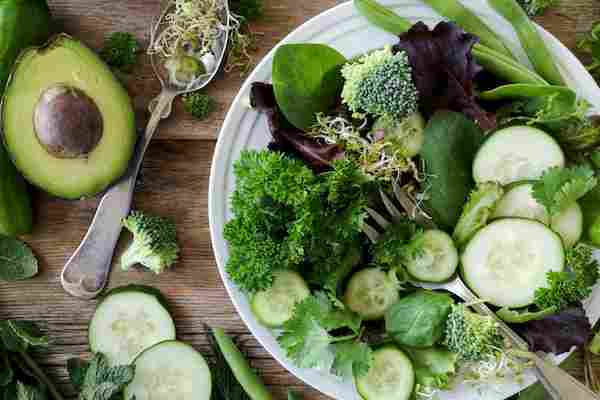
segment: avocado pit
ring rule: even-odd
[[[45,90],[38,101],[34,113],[34,129],[38,140],[48,153],[57,158],[67,159],[87,157],[96,147],[102,138],[103,132],[103,117],[95,102],[80,89],[62,84],[57,84]]]

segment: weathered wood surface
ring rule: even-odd
[[[261,348],[248,332],[232,306],[219,278],[211,249],[207,214],[208,178],[215,137],[224,115],[243,79],[233,73],[229,78],[211,85],[209,91],[218,99],[219,109],[208,123],[194,122],[186,116],[178,104],[172,118],[161,126],[159,138],[166,139],[152,144],[144,165],[142,182],[136,196],[135,205],[141,209],[175,217],[182,246],[182,260],[175,269],[159,277],[143,272],[122,272],[115,269],[110,283],[111,287],[133,282],[150,284],[160,287],[172,302],[179,336],[183,340],[189,341],[202,351],[207,349],[203,323],[222,326],[231,333],[239,334],[254,366],[259,369],[278,399],[283,399],[288,387],[304,393],[306,400],[326,398],[288,373]],[[85,355],[87,351],[87,326],[96,303],[77,300],[64,293],[59,282],[60,270],[83,236],[95,210],[97,199],[75,202],[58,200],[36,193],[36,231],[25,239],[33,248],[40,260],[41,274],[33,280],[12,284],[0,283],[0,318],[24,318],[45,321],[55,343],[49,351],[38,356],[49,368],[65,393],[73,394],[66,381],[65,362],[68,357]],[[95,48],[99,46],[105,34],[117,30],[134,31],[140,39],[147,40],[147,33],[153,16],[159,8],[159,0],[49,0],[58,25],[56,29],[76,35]],[[287,33],[307,19],[336,4],[336,0],[266,0],[266,15],[262,21],[253,25],[253,30],[263,33],[256,61]],[[592,22],[600,19],[600,3],[596,0],[563,0],[562,5],[539,21],[570,47],[574,46],[577,37],[589,29]],[[136,100],[142,121],[146,102],[160,89],[148,65],[147,56],[142,56],[141,73],[128,80],[127,86]],[[580,354],[568,370],[578,377],[582,377],[582,358]],[[124,235],[120,248],[124,246],[129,238]],[[199,141],[174,139],[209,139]],[[600,368],[600,357],[594,362]]]

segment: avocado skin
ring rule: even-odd
[[[0,144],[0,234],[11,237],[32,232],[33,223],[31,202],[27,186],[24,180],[17,171],[10,159],[4,147]]]
[[[0,84],[3,90],[5,84],[11,72],[13,64],[21,51],[25,48],[32,46],[41,44],[47,40],[50,35],[51,19],[49,8],[45,0],[0,0]]]

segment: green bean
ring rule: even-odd
[[[247,360],[234,343],[225,333],[223,329],[219,328],[212,328],[212,332],[219,348],[237,380],[243,388],[247,395],[253,400],[273,400],[272,396],[269,392],[264,384],[253,369],[249,365]]]
[[[478,43],[473,47],[473,54],[476,59],[483,67],[497,76],[509,82],[519,83],[540,84],[548,84],[545,80],[525,66],[506,56]],[[412,27],[412,23],[408,20],[398,15],[386,7],[381,5],[374,0],[354,0],[354,4],[358,11],[371,23],[392,34],[399,35],[406,32]]]
[[[565,86],[547,85],[515,84],[511,84],[507,85],[501,86],[491,90],[482,92],[478,95],[482,100],[497,101],[511,99],[525,99],[535,97],[539,97],[558,96],[566,104],[575,105],[577,100],[577,95],[573,90]]]
[[[513,55],[505,44],[501,37],[492,30],[477,16],[467,8],[462,5],[458,0],[422,0],[427,4],[443,16],[456,23],[466,31],[475,35],[480,39],[480,43],[489,48],[508,57],[514,59]]]
[[[551,84],[560,85],[564,85],[564,81],[555,63],[552,55],[539,33],[535,25],[517,2],[516,0],[488,0],[491,6],[508,21],[509,21],[515,30],[524,49],[535,70]]]

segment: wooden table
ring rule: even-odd
[[[181,262],[172,270],[160,276],[144,272],[122,272],[115,268],[109,285],[113,287],[132,282],[153,285],[161,289],[171,301],[180,339],[191,343],[204,352],[207,348],[203,323],[225,327],[229,333],[238,335],[254,366],[260,371],[277,398],[283,399],[288,387],[303,392],[306,399],[325,399],[318,392],[307,387],[287,372],[262,349],[250,334],[232,306],[218,275],[210,243],[207,211],[208,179],[215,138],[227,109],[242,81],[240,74],[232,73],[224,80],[212,84],[208,90],[218,100],[218,108],[209,122],[195,122],[186,115],[178,102],[173,116],[160,127],[158,138],[150,147],[143,168],[143,178],[135,199],[135,207],[151,212],[175,217],[178,224],[178,233],[182,247]],[[65,362],[68,357],[87,355],[87,325],[95,308],[95,302],[77,300],[65,294],[60,285],[59,274],[65,262],[81,240],[94,213],[98,199],[73,202],[55,199],[41,193],[35,193],[36,228],[33,234],[24,238],[32,247],[40,259],[41,273],[35,279],[18,283],[0,283],[0,318],[21,318],[45,321],[55,343],[48,352],[39,354],[40,360],[47,366],[65,394],[72,395],[72,390],[66,379]],[[147,43],[149,27],[160,6],[158,0],[49,0],[56,22],[55,31],[65,31],[80,38],[94,48],[98,48],[106,34],[115,31],[132,31],[142,42]],[[337,0],[265,0],[266,13],[261,21],[252,25],[252,29],[260,34],[260,48],[255,54],[255,62],[289,32],[312,16],[335,5]],[[539,21],[572,49],[577,37],[589,29],[593,21],[600,20],[600,3],[595,0],[563,0],[562,4]],[[152,75],[147,56],[141,56],[138,74],[125,82],[136,103],[141,127],[146,117],[145,109],[149,100],[158,93],[159,85]],[[579,353],[569,369],[572,374],[582,377],[582,357]],[[125,234],[120,244],[121,250],[129,238]]]

